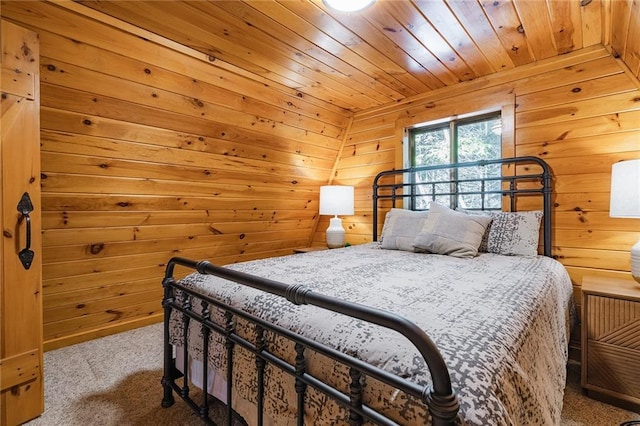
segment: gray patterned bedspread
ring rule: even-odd
[[[553,259],[541,256],[532,258],[483,254],[471,259],[379,249],[376,243],[360,246],[253,261],[228,266],[233,269],[291,284],[303,283],[318,292],[397,313],[408,318],[424,329],[437,345],[450,371],[453,386],[461,401],[461,423],[473,425],[559,425],[565,383],[569,327],[574,309],[571,283],[565,268]],[[216,278],[197,274],[188,275],[181,283],[309,337],[359,357],[377,366],[423,384],[431,380],[425,364],[410,343],[398,333],[311,306],[295,306],[281,298]],[[367,382],[369,395],[365,401],[377,406],[383,405],[402,424],[426,424],[429,415],[410,397],[400,396],[386,385]],[[284,384],[290,378],[272,372],[268,385],[275,395],[266,402],[269,417],[289,425],[292,414],[287,404],[295,401],[292,384]],[[311,393],[307,418],[314,422],[341,423],[346,414],[326,402],[321,395]],[[255,382],[254,361],[248,354],[234,355],[234,363],[249,362],[248,368],[233,367],[243,384],[238,385],[237,394],[252,402],[251,388]],[[308,368],[313,372],[336,377],[328,379],[348,390],[348,378],[328,365],[326,360]],[[214,350],[208,362],[219,370],[224,370],[224,353]],[[172,323],[172,343],[179,344],[181,336],[180,318],[175,314]],[[199,331],[193,328],[189,333],[195,356],[201,353]],[[282,347],[283,356],[290,356],[289,350]]]

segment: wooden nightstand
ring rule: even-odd
[[[294,248],[293,251],[295,253],[305,253],[317,251],[327,250],[328,248],[329,247],[321,246],[314,246],[312,247],[308,247]]]
[[[585,276],[582,281],[582,385],[589,396],[636,411],[640,410],[640,286],[635,281],[591,276]]]

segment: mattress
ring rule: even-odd
[[[302,283],[317,292],[396,313],[406,317],[425,330],[438,347],[450,372],[452,384],[460,399],[460,423],[472,425],[542,425],[559,424],[565,383],[569,329],[574,313],[571,282],[565,269],[560,263],[548,257],[507,256],[485,253],[469,259],[438,255],[381,249],[377,242],[353,247],[279,257],[230,265],[229,268],[291,284]],[[368,362],[376,366],[421,384],[430,384],[430,375],[424,362],[410,342],[396,332],[312,306],[293,305],[284,299],[211,276],[194,273],[180,281],[183,285]],[[366,402],[388,414],[400,424],[426,423],[430,418],[421,403],[382,384],[369,380],[366,384]],[[276,424],[294,424],[295,396],[292,378],[269,370],[265,406],[268,417]],[[255,401],[255,358],[244,351],[234,353],[234,408],[251,423],[249,405]],[[348,412],[328,402],[324,396],[312,391],[307,396],[307,422],[347,423]],[[223,387],[226,358],[221,338],[213,336],[208,363],[215,373],[207,388],[217,387],[218,398],[225,399]],[[309,361],[309,372],[325,377],[329,383],[348,390],[348,374],[319,355]],[[188,337],[191,360],[202,362],[202,336],[198,325],[192,325]],[[181,345],[183,330],[180,313],[173,312],[171,324],[171,343]],[[269,338],[269,345],[286,358],[296,357],[291,345]],[[213,311],[213,319],[224,324],[223,314]],[[244,333],[252,339],[252,329],[246,329]]]

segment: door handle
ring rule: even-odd
[[[35,253],[30,249],[31,243],[31,219],[29,214],[34,210],[34,208],[29,195],[26,191],[22,196],[17,206],[17,210],[23,216],[21,217],[26,223],[26,241],[25,248],[18,253],[18,257],[26,271],[30,268],[35,255]]]

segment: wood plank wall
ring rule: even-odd
[[[355,244],[371,241],[371,186],[373,177],[380,171],[402,167],[402,140],[404,128],[423,122],[478,111],[505,108],[504,102],[511,97],[515,113],[515,156],[536,155],[548,161],[554,173],[554,204],[553,255],[567,267],[578,295],[582,276],[588,274],[622,277],[629,277],[630,263],[629,248],[640,239],[640,222],[632,219],[615,219],[608,216],[611,165],[615,162],[640,157],[640,84],[622,61],[615,59],[604,47],[593,47],[503,73],[410,99],[400,105],[371,110],[356,114],[335,174],[335,184],[356,185],[356,212],[354,216],[343,218],[348,241]],[[315,234],[314,245],[323,244],[327,221],[322,217]]]
[[[174,255],[225,263],[291,253],[293,247],[306,246],[309,240],[318,208],[318,186],[326,183],[336,159],[351,114],[321,100],[305,97],[287,88],[260,83],[260,78],[221,62],[210,62],[208,57],[114,20],[104,23],[74,12],[81,5],[10,1],[2,4],[2,16],[37,32],[40,36],[42,85],[41,93],[42,149],[44,322],[45,349],[50,349],[157,321],[161,312],[161,281],[165,262]]]
[[[628,33],[613,27],[612,46],[622,57],[618,61],[603,47],[590,48],[356,114],[348,134],[350,114],[323,101],[274,84],[267,86],[260,76],[232,66],[95,12],[76,13],[83,7],[73,3],[2,2],[2,16],[40,33],[42,59],[42,132],[45,349],[50,349],[159,320],[160,279],[165,261],[174,254],[224,263],[284,254],[312,239],[314,245],[323,245],[327,218],[322,218],[314,234],[318,186],[328,182],[356,185],[356,215],[345,219],[349,243],[356,244],[371,240],[371,180],[378,171],[401,166],[401,143],[405,127],[438,118],[499,107],[514,119],[513,155],[540,155],[550,162],[556,175],[555,254],[568,268],[577,289],[584,273],[625,276],[629,268],[628,247],[640,237],[638,225],[631,220],[608,218],[609,169],[613,162],[639,156],[640,112],[634,35],[638,26],[630,20]]]

